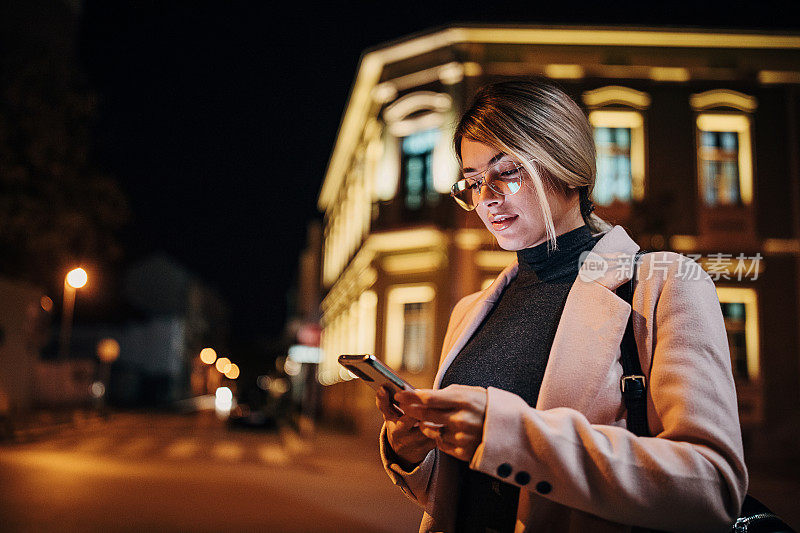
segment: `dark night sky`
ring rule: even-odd
[[[134,254],[160,249],[176,257],[227,298],[233,312],[233,333],[239,338],[278,334],[283,325],[286,290],[295,273],[298,253],[304,244],[306,222],[317,215],[316,198],[362,50],[416,32],[455,22],[479,22],[654,25],[759,28],[792,24],[780,2],[761,3],[758,13],[752,13],[743,2],[693,2],[690,9],[623,1],[602,4],[615,9],[581,8],[578,4],[526,2],[521,7],[500,2],[465,3],[407,2],[378,3],[366,2],[313,4],[257,2],[247,5],[231,2],[180,3],[100,0],[84,4],[79,45],[82,64],[100,98],[95,157],[120,183],[130,200],[133,218],[125,243]],[[286,5],[299,6],[287,13]]]

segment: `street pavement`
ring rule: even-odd
[[[377,457],[377,437],[368,439],[322,430],[306,440],[288,429],[277,433],[231,430],[207,412],[194,415],[118,414],[105,421],[98,419],[77,428],[70,428],[32,443],[0,445],[0,530],[5,532],[76,531],[131,532],[135,531],[194,532],[261,531],[270,532],[408,532],[417,530],[422,512],[390,483]]]
[[[376,436],[358,437],[328,430],[317,431],[312,437],[302,438],[294,431],[266,432],[231,430],[209,413],[190,415],[145,414],[113,414],[109,420],[95,418],[64,426],[50,435],[42,434],[23,444],[0,444],[0,531],[5,532],[311,532],[396,533],[417,531],[421,511],[390,483],[378,459]],[[750,492],[773,508],[793,526],[800,527],[800,482],[793,472],[771,472],[751,464]]]

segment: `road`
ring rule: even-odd
[[[256,531],[305,532],[407,532],[416,530],[422,513],[393,486],[380,465],[374,441],[323,431],[306,441],[291,432],[271,433],[230,431],[210,415],[119,414],[80,428],[73,428],[34,443],[0,446],[0,530],[11,532],[69,531],[137,532],[141,531],[192,532]]]
[[[417,531],[421,512],[392,485],[379,463],[375,438],[360,438],[323,430],[305,441],[289,430],[278,433],[230,431],[209,413],[199,415],[115,414],[107,421],[98,420],[25,444],[0,444],[0,532],[220,532],[224,531],[396,533]],[[757,466],[751,469],[750,491],[796,527],[800,524],[800,484],[794,475],[767,474]]]

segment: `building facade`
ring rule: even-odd
[[[742,421],[751,448],[758,446],[758,437],[784,439],[793,450],[800,441],[800,358],[798,282],[800,263],[800,35],[726,31],[553,27],[474,26],[445,28],[372,49],[363,55],[317,203],[324,216],[323,242],[322,363],[317,377],[324,391],[326,409],[358,418],[370,430],[379,421],[372,393],[335,362],[339,353],[374,353],[416,386],[431,386],[450,312],[458,299],[485,286],[516,256],[499,248],[474,214],[463,211],[448,198],[449,188],[459,175],[451,140],[455,123],[478,87],[493,80],[533,75],[552,78],[585,109],[594,130],[598,175],[593,197],[600,218],[624,226],[645,250],[673,250],[698,260],[716,283],[728,333]]]

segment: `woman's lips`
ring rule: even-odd
[[[507,229],[518,217],[515,215],[504,215],[493,217],[491,223],[493,228],[497,231],[501,231]]]

